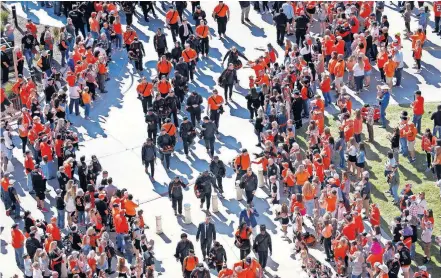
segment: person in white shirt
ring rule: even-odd
[[[418,210],[417,214],[420,220],[421,219],[422,219],[424,215],[426,210],[427,210],[427,202],[425,198],[425,192],[420,192],[418,195],[416,202],[418,205]]]

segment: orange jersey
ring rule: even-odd
[[[173,11],[171,10],[166,13],[166,22],[171,25],[174,24],[178,23],[179,19],[179,13],[177,11]]]

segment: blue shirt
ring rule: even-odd
[[[287,17],[288,19],[292,19],[294,16],[294,11],[292,5],[287,3],[284,3],[282,6],[283,12]]]
[[[357,156],[357,163],[364,163],[365,161],[365,153],[364,151],[360,151]]]
[[[255,208],[253,208],[253,213],[250,214],[250,216],[248,216],[247,211],[247,209],[242,210],[239,217],[239,223],[245,222],[247,225],[248,226],[253,228],[257,226],[257,221],[256,217],[260,216],[259,215]]]

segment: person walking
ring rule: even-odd
[[[181,262],[181,265],[183,265],[184,259],[189,255],[190,251],[190,250],[194,252],[194,246],[192,242],[188,239],[188,235],[186,233],[182,233],[180,238],[181,238],[176,247],[176,250],[174,255],[176,259],[176,260]]]
[[[196,35],[197,37],[200,41],[200,51],[202,55],[202,57],[208,58],[209,48],[209,42],[212,38],[209,27],[207,26],[206,25],[204,20],[200,20],[200,25],[196,27]]]
[[[161,128],[161,132],[157,139],[157,144],[159,149],[160,157],[161,161],[166,164],[164,165],[167,171],[169,171],[170,165],[170,159],[172,152],[173,154],[174,149],[172,137],[168,134],[166,129],[165,128]]]
[[[159,58],[163,56],[161,55],[164,55],[168,49],[165,34],[162,33],[162,29],[160,28],[158,28],[153,40],[154,47],[157,53]]]
[[[195,269],[197,269],[197,267],[199,263],[199,258],[194,255],[194,250],[189,250],[188,255],[188,256],[185,257],[182,264],[182,269],[184,278],[191,278],[195,276],[192,276],[192,274]]]
[[[239,2],[241,9],[241,23],[244,24],[245,24],[245,21],[250,22],[249,15],[250,9],[250,5],[251,5],[250,1],[239,1]]]
[[[238,228],[235,233],[235,246],[240,249],[240,258],[241,260],[245,259],[251,251],[251,248],[250,237],[252,233],[251,227],[250,229],[245,222],[241,222],[239,227]]]
[[[237,73],[233,63],[229,63],[228,68],[224,70],[219,78],[219,85],[221,85],[224,89],[224,95],[226,104],[228,104],[228,97],[230,100],[232,99],[233,89],[234,84],[238,84]]]
[[[252,233],[253,235],[257,234],[256,228],[257,226],[257,217],[259,217],[259,214],[255,208],[251,205],[247,205],[246,208],[241,211],[239,215],[239,223],[243,223],[244,222],[246,223],[248,227],[252,229]]]
[[[179,27],[179,37],[181,41],[181,43],[183,46],[191,34],[194,34],[193,30],[191,26],[188,22],[186,18],[184,17],[182,21],[182,23]]]
[[[166,18],[166,24],[167,26],[170,30],[172,35],[173,41],[174,42],[178,41],[177,40],[176,38],[179,34],[179,25],[180,19],[179,14],[174,6],[170,6],[168,11],[165,16]]]
[[[203,124],[201,126],[201,136],[204,140],[206,149],[211,158],[213,158],[214,154],[214,143],[216,138],[217,128],[217,127],[213,121],[208,118],[208,116],[204,116],[203,120]]]
[[[202,209],[205,202],[206,202],[206,214],[209,215],[211,214],[209,210],[210,208],[212,190],[212,186],[215,186],[216,182],[214,177],[210,174],[208,170],[206,170],[199,175],[195,182],[195,190],[198,192],[197,195],[200,199],[201,200],[200,207]]]
[[[145,166],[145,171],[147,175],[149,175],[152,181],[155,181],[154,177],[155,167],[154,167],[157,155],[156,147],[153,142],[152,138],[147,138],[146,142],[143,145],[141,151],[142,164]],[[148,169],[150,165],[150,175]]]
[[[250,166],[247,170],[246,174],[243,175],[240,179],[240,187],[245,190],[245,192],[247,200],[247,204],[251,204],[253,200],[255,192],[257,189],[257,183],[258,185],[256,173],[254,174]]]
[[[214,158],[213,159],[210,164],[210,170],[216,178],[217,183],[217,187],[216,187],[221,195],[221,198],[224,191],[223,189],[222,180],[225,177],[226,173],[226,169],[225,165],[222,160],[221,161],[217,155],[212,157]]]
[[[224,99],[219,95],[217,90],[215,88],[212,92],[212,94],[208,99],[207,104],[208,102],[207,108],[207,112],[210,116],[210,120],[214,122],[216,124],[217,130],[219,127],[220,116],[224,111],[223,106],[222,106],[224,103]],[[218,133],[218,130],[215,132]]]
[[[260,224],[260,234],[257,235],[254,239],[253,245],[253,249],[258,255],[259,264],[260,264],[263,269],[265,269],[267,263],[268,255],[270,255],[271,257],[272,251],[272,244],[271,237],[266,231],[266,226],[262,224],[261,226]]]
[[[196,234],[196,241],[200,241],[203,258],[204,262],[206,260],[212,246],[212,242],[216,240],[216,231],[214,223],[211,223],[211,217],[207,216],[204,222],[200,223]]]
[[[432,132],[433,136],[438,137],[436,138],[441,138],[441,105],[438,105],[437,107],[437,111],[432,113],[431,118],[430,118],[433,122],[433,130]]]
[[[202,113],[201,104],[203,103],[203,99],[202,98],[196,91],[192,91],[190,95],[187,97],[186,108],[185,108],[188,113],[189,111],[191,122],[193,125],[195,127],[200,125],[201,117],[201,111]]]
[[[414,100],[411,105],[413,109],[413,119],[412,121],[417,129],[417,133],[421,133],[421,125],[422,117],[424,113],[424,96],[423,98],[421,94],[422,94],[420,90],[419,90],[415,92]]]
[[[230,13],[228,5],[224,4],[223,1],[219,1],[219,3],[214,9],[212,15],[214,19],[217,23],[218,29],[218,34],[220,38],[220,39],[225,38],[226,34],[225,35],[226,31],[227,23],[228,22],[230,17]]]
[[[172,202],[172,207],[174,211],[175,216],[180,215],[178,216],[182,216],[182,208],[183,194],[182,189],[184,188],[185,190],[186,186],[181,180],[178,176],[175,176],[173,180],[169,183],[168,192],[169,198]]]
[[[188,117],[184,116],[181,124],[179,130],[180,137],[182,138],[184,148],[184,152],[187,157],[188,157],[189,146],[193,143],[194,138],[196,137],[196,133],[195,129],[193,125],[188,119]]]
[[[285,35],[287,27],[287,24],[289,24],[289,21],[285,13],[284,13],[282,8],[274,15],[273,20],[276,26],[276,34],[277,43],[281,46],[283,46],[284,42]]]

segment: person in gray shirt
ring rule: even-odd
[[[114,185],[113,184],[113,180],[110,176],[107,180],[108,184],[106,186],[104,190],[106,192],[106,196],[109,201],[113,195],[114,196],[115,193],[118,188]]]

